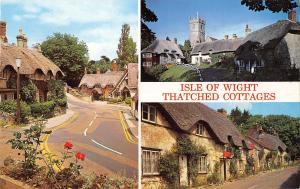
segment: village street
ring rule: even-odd
[[[90,173],[94,172],[98,174],[104,174],[112,176],[116,176],[137,177],[138,169],[138,152],[137,139],[132,136],[133,140],[129,140],[121,123],[119,110],[128,111],[128,108],[124,106],[114,105],[109,105],[103,102],[99,102],[89,103],[78,99],[68,94],[68,105],[70,110],[79,116],[74,121],[69,124],[65,125],[61,128],[57,129],[49,136],[48,145],[51,152],[52,153],[61,157],[61,154],[64,150],[64,144],[67,140],[74,144],[73,151],[84,153],[86,156],[85,160],[80,162],[85,173]],[[0,128],[0,147],[3,154],[8,154],[0,156],[0,163],[9,155],[20,160],[22,157],[18,155],[18,151],[11,149],[9,144],[6,144],[6,141],[12,138],[14,131],[21,131],[17,128]]]
[[[210,187],[208,188],[219,189],[298,189],[300,186],[300,176],[299,172],[298,174],[296,173],[300,170],[298,166],[293,166],[295,167],[291,167],[281,170],[277,170],[269,173],[261,174],[256,175],[251,177],[229,183],[223,184],[225,185],[217,186]]]
[[[59,155],[64,150],[63,147],[65,141],[70,141],[73,143],[75,151],[79,151],[86,154],[86,160],[82,164],[85,170],[102,174],[115,175],[115,174],[124,176],[137,177],[138,148],[136,140],[134,142],[127,139],[123,126],[121,125],[119,111],[123,109],[126,110],[126,107],[122,108],[121,106],[113,105],[108,105],[102,102],[90,103],[82,101],[68,94],[68,105],[71,110],[78,113],[79,117],[72,123],[60,129],[54,131],[50,136],[48,142],[49,147],[52,152]]]

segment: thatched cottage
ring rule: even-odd
[[[273,68],[286,69],[295,68],[300,69],[300,63],[300,24],[289,20],[282,20],[258,30],[251,33],[245,38],[240,46],[236,51],[236,62],[239,68],[238,72],[239,71],[244,71],[245,70],[254,73],[258,69],[266,67],[267,68]]]
[[[215,166],[219,166],[219,173],[221,178],[225,180],[230,177],[229,169],[229,162],[227,158],[224,158],[224,152],[227,152],[229,148],[233,148],[237,149],[241,152],[241,156],[237,163],[239,172],[244,172],[246,158],[246,154],[248,150],[248,146],[244,138],[238,131],[231,121],[227,120],[227,115],[223,112],[218,112],[200,103],[142,103],[142,122],[141,129],[142,137],[141,141],[142,153],[142,182],[143,188],[158,188],[163,184],[158,167],[159,157],[172,150],[179,136],[188,136],[196,145],[203,146],[207,152],[199,157],[198,174],[199,179],[204,179],[213,172]],[[190,178],[188,178],[188,162],[187,157],[183,155],[179,155],[180,175],[179,181],[181,185],[191,184]]]
[[[243,38],[238,38],[236,34],[233,34],[232,38],[230,40],[228,35],[225,35],[224,39],[218,40],[213,39],[209,38],[211,40],[197,44],[193,49],[191,55],[191,63],[199,65],[204,63],[209,64],[211,63],[211,55],[214,54],[219,54],[230,53],[235,52],[237,48],[242,44]]]
[[[109,70],[105,73],[101,73],[98,69],[96,74],[86,74],[83,76],[79,85],[80,92],[85,94],[94,98],[104,97],[106,98],[113,97],[117,97],[121,96],[125,98],[134,96],[137,90],[138,78],[138,71],[136,63],[129,63],[127,68],[123,71],[118,71],[115,66],[111,66],[116,69]]]
[[[257,148],[257,152],[258,153],[253,156],[256,157],[258,163],[256,164],[257,168],[262,168],[268,165],[265,164],[267,163],[271,163],[272,161],[277,165],[281,165],[285,163],[285,161],[284,157],[286,154],[286,150],[287,148],[285,144],[280,140],[278,136],[273,135],[266,133],[263,131],[261,126],[255,125],[247,131],[247,139]],[[270,161],[268,162],[265,161],[268,154],[272,156],[270,156]]]
[[[183,58],[184,58],[183,54],[177,43],[177,39],[175,39],[171,41],[169,40],[156,40],[150,45],[141,51],[142,58],[141,63],[142,61],[142,65],[145,69],[146,70],[150,68],[159,64],[164,64],[162,65],[169,64],[179,64],[181,63]]]
[[[46,101],[48,89],[47,88],[47,81],[51,79],[61,79],[63,76],[63,72],[51,61],[43,55],[39,49],[29,49],[27,46],[27,37],[20,28],[17,38],[17,45],[9,44],[6,35],[6,22],[0,21],[0,39],[1,46],[0,79],[0,101],[4,100],[15,99],[16,97],[16,81],[17,73],[16,58],[21,58],[22,63],[20,69],[20,80],[30,79],[34,84],[37,88],[36,100],[41,101]]]

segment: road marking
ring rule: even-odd
[[[123,115],[122,111],[119,111],[119,115],[121,124],[124,132],[124,134],[128,142],[133,144],[137,144],[137,141],[136,141],[132,138],[132,134],[130,132],[129,133],[128,126]]]
[[[84,132],[84,136],[87,136],[87,132],[88,128],[86,128]]]
[[[94,114],[95,114],[93,118],[86,129],[84,131],[84,136],[87,136],[87,133],[88,127],[91,127],[94,121],[97,117],[97,113],[95,111]]]
[[[122,153],[112,149],[103,145],[92,139],[91,140],[91,141],[100,146],[106,149],[111,151],[120,155],[122,155]]]

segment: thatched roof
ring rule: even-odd
[[[225,39],[212,41],[200,43],[196,45],[193,49],[191,54],[194,55],[199,54],[200,51],[202,55],[210,54],[210,53],[214,54],[218,53],[235,52],[238,47],[240,46],[243,41],[242,37],[237,39]]]
[[[93,88],[97,85],[102,87],[100,88],[104,88],[108,85],[110,85],[115,86],[121,79],[124,76],[125,72],[123,71],[111,71],[101,74],[85,74],[82,78],[80,83],[79,86],[80,88],[82,85],[86,85],[89,88]]]
[[[175,42],[167,40],[155,40],[153,43],[141,51],[143,53],[153,53],[160,54],[164,53],[171,54],[175,54],[183,58],[183,54],[181,50],[177,44]]]
[[[159,103],[162,107],[181,130],[187,131],[191,129],[197,122],[202,121],[206,122],[217,138],[220,142],[225,144],[229,143],[229,136],[233,137],[232,138],[232,142],[237,146],[242,146],[243,137],[236,128],[231,121],[230,121],[222,114],[212,109],[201,103]]]
[[[17,67],[15,61],[17,57],[22,59],[22,64],[20,68],[20,74],[29,75],[33,75],[36,71],[37,70],[41,70],[46,76],[49,71],[50,71],[55,77],[57,73],[59,73],[63,75],[63,73],[58,66],[57,66],[51,61],[36,50],[32,49],[17,47],[18,46],[7,45],[1,44],[1,54],[0,71],[3,71],[4,68],[9,65],[12,66],[17,71]]]
[[[129,63],[128,66],[128,87],[131,88],[137,88],[138,86],[138,64],[136,63]]]
[[[288,33],[290,32],[292,33],[296,33],[300,34],[300,24],[298,23],[287,20],[282,20],[267,26],[251,33],[246,36],[242,42],[241,46],[237,49],[237,53],[239,53],[243,50],[243,46],[245,45],[252,44],[257,44],[262,48],[271,48],[275,47],[280,40]]]
[[[278,136],[273,135],[265,133],[264,132],[260,133],[258,132],[256,127],[253,127],[249,129],[247,134],[248,138],[252,140],[261,146],[267,149],[272,150],[278,150],[279,148],[279,147],[284,151],[285,151],[287,147],[286,146],[279,138]]]

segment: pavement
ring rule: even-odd
[[[135,136],[137,139],[138,137],[138,121],[134,118],[129,110],[125,110],[127,111],[123,111],[123,113],[126,123],[127,121],[128,128],[134,137]]]
[[[283,169],[265,173],[259,174],[252,176],[239,180],[231,182],[229,182],[219,186],[215,186],[207,187],[207,189],[299,189],[300,187],[300,167],[298,166],[293,166],[295,167],[290,167]]]

